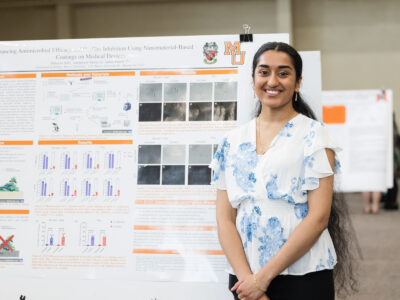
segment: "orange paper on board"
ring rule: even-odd
[[[323,118],[323,122],[326,124],[342,124],[346,123],[346,107],[343,105],[339,105],[337,106],[323,106],[323,110],[322,112]]]

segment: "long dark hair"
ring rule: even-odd
[[[337,263],[333,272],[334,276],[335,286],[338,296],[345,298],[350,294],[358,291],[358,283],[355,274],[354,263],[356,250],[361,258],[360,250],[350,218],[347,204],[344,200],[343,194],[334,192],[333,195],[331,211],[328,225],[328,229],[334,245],[337,256]],[[280,42],[271,42],[262,45],[255,54],[253,59],[252,72],[253,80],[259,58],[264,52],[272,50],[286,53],[290,57],[296,72],[296,82],[302,77],[302,59],[298,52],[288,44]],[[292,104],[295,111],[313,119],[316,120],[315,114],[298,92],[297,101],[295,101],[295,92],[292,98]],[[259,115],[261,111],[261,104],[258,103],[256,114]]]

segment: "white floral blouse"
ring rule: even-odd
[[[253,273],[258,271],[276,254],[308,212],[307,191],[319,188],[319,179],[333,174],[324,148],[329,148],[336,152],[340,150],[339,146],[324,124],[302,115],[298,114],[286,124],[275,137],[266,153],[262,155],[256,154],[256,118],[249,122],[229,132],[219,145],[210,166],[213,170],[213,176],[212,183],[216,188],[226,190],[232,207],[237,209],[236,227],[240,235],[248,262]],[[336,253],[329,233],[326,228],[317,241],[306,254],[280,274],[301,275],[311,272],[327,269],[332,269],[336,263]],[[339,169],[340,163],[335,159],[335,172]],[[228,270],[233,274],[233,269]]]

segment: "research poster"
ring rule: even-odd
[[[0,268],[4,276],[23,276],[27,278],[104,279],[126,279],[138,281],[162,281],[225,282],[227,263],[217,239],[215,215],[215,191],[210,185],[211,171],[208,166],[219,142],[225,133],[254,115],[255,100],[251,86],[251,66],[253,53],[263,43],[270,41],[288,42],[287,34],[253,35],[254,43],[240,43],[238,35],[101,39],[0,42]],[[313,75],[303,79],[302,88],[314,107],[320,107],[320,58],[318,52],[303,54],[305,69]]]
[[[393,99],[392,90],[356,90],[352,91],[323,91],[323,120],[339,140],[343,149],[338,155],[341,163],[341,173],[339,177],[338,189],[344,192],[377,191],[384,191],[393,186]]]
[[[239,78],[241,71],[251,60],[241,48],[238,35],[224,36],[174,37],[0,42],[0,254],[0,267],[7,276],[18,275],[35,278],[125,278],[141,280],[196,281],[225,281],[226,262],[217,239],[215,216],[215,192],[210,185],[211,171],[208,167],[216,147],[224,133],[237,125],[240,114],[241,96],[251,98],[252,91],[243,92]],[[254,35],[255,43],[289,40],[287,35]]]

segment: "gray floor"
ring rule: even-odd
[[[380,213],[376,215],[368,215],[363,213],[363,207],[361,194],[357,193],[348,193],[345,197],[349,205],[352,221],[362,250],[363,258],[359,264],[359,275],[360,289],[359,293],[347,298],[351,300],[400,300],[400,211],[386,211],[381,209]]]

